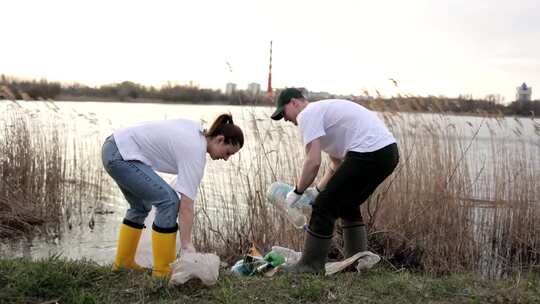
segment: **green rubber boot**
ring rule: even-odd
[[[312,233],[308,232],[307,234],[303,252],[301,258],[297,264],[283,268],[286,273],[296,274],[305,273],[320,274],[325,275],[325,265],[330,245],[332,240],[332,236],[322,238],[313,235]]]
[[[353,221],[342,220],[343,237],[344,245],[344,257],[348,258],[359,252],[366,251],[367,249],[367,233],[365,225],[362,221]]]

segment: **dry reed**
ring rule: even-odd
[[[0,236],[9,237],[25,232],[33,232],[44,226],[57,225],[65,221],[70,225],[74,214],[78,215],[78,222],[83,221],[83,206],[94,208],[102,195],[103,184],[102,171],[88,155],[93,150],[100,149],[95,145],[95,138],[89,137],[79,138],[71,133],[77,131],[57,111],[54,103],[44,102],[42,106],[32,110],[24,106],[25,102],[5,102],[0,119],[0,181]],[[93,149],[79,145],[93,145]]]
[[[514,145],[508,145],[506,139],[497,137],[492,131],[502,118],[476,118],[475,123],[462,123],[466,127],[456,125],[455,117],[425,114],[411,115],[383,112],[382,116],[398,140],[401,154],[401,161],[394,174],[386,180],[363,206],[364,219],[369,223],[370,249],[384,256],[386,260],[397,267],[406,266],[432,273],[442,273],[472,270],[489,275],[499,275],[504,272],[529,268],[539,261],[540,227],[534,221],[540,216],[538,180],[538,145],[531,145],[526,141],[516,141]],[[222,256],[233,258],[244,252],[253,242],[266,251],[274,244],[302,250],[303,233],[295,230],[265,198],[267,187],[274,181],[279,180],[293,183],[302,161],[301,142],[295,131],[253,115],[249,121],[251,132],[240,158],[232,162],[225,172],[212,177],[202,186],[201,205],[196,235],[196,244],[202,249],[219,251]],[[489,159],[482,159],[485,146],[493,150]],[[334,239],[338,249],[341,243],[339,225]],[[210,190],[217,192],[221,200],[217,202]],[[481,134],[485,128],[490,130],[489,135]]]

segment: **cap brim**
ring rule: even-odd
[[[271,115],[271,118],[274,120],[279,120],[283,118],[283,108],[285,107],[278,107],[275,112]]]

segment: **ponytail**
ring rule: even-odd
[[[208,137],[214,137],[220,135],[224,135],[224,142],[227,144],[238,145],[243,148],[244,139],[243,132],[238,126],[234,124],[233,119],[231,114],[220,114],[212,124],[209,130],[204,133]]]

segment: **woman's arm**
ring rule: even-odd
[[[190,198],[182,193],[181,196],[181,202],[179,210],[179,226],[181,242],[181,250],[189,250],[193,248],[191,241],[192,231],[194,220],[194,201]]]

